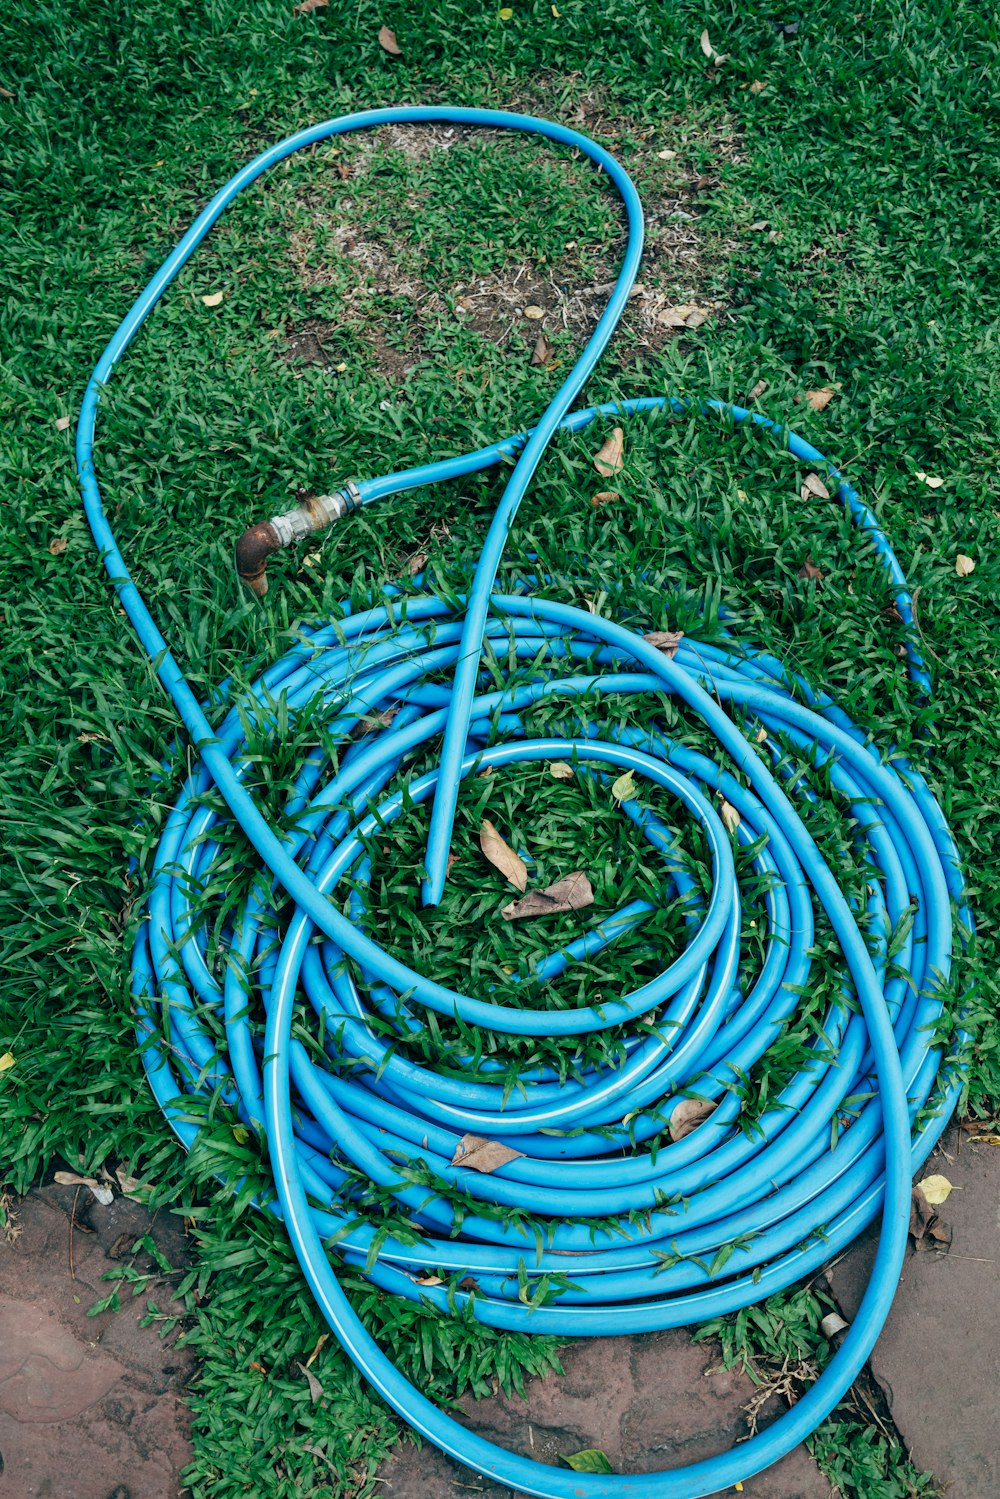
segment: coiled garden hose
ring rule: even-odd
[[[502,111],[428,107],[372,110],[309,127],[258,156],[213,197],[140,296],[105,349],[85,393],[76,440],[88,522],[120,599],[198,754],[163,829],[132,966],[142,1063],[166,1116],[186,1146],[198,1136],[185,1098],[220,1095],[267,1138],[280,1213],[321,1312],[361,1372],[414,1429],[470,1468],[530,1495],[695,1499],[742,1481],[794,1448],[834,1408],[868,1358],[893,1298],[906,1247],[911,1175],[936,1143],[961,1087],[957,1066],[943,1067],[940,1030],[953,946],[969,928],[956,849],[940,808],[917,769],[878,747],[829,700],[761,653],[682,639],[674,657],[614,621],[547,599],[544,578],[496,595],[493,585],[518,505],[555,432],[672,405],[662,396],[568,414],[620,318],[641,261],[643,217],[636,189],[618,162],[593,141],[560,125]],[[333,515],[414,487],[507,462],[513,464],[465,600],[387,590],[366,609],[317,623],[247,691],[199,703],[131,579],[104,512],[92,455],[100,391],[153,306],[233,198],[274,164],[316,142],[365,127],[418,122],[514,129],[576,148],[615,184],[628,214],[629,241],[613,295],[575,367],[532,430],[475,453],[345,487]],[[337,1280],[336,1261],[360,1267],[379,1288],[499,1327],[577,1337],[683,1327],[752,1304],[813,1272],[881,1213],[883,1222],[873,1276],[858,1314],[820,1378],[784,1416],[730,1453],[673,1472],[619,1477],[558,1470],[498,1448],[444,1414],[410,1384],[366,1331]],[[471,773],[540,761],[569,761],[580,778],[634,774],[637,796],[608,804],[608,817],[628,817],[662,864],[662,901],[683,901],[688,944],[659,974],[613,999],[576,1008],[519,1007],[456,991],[401,962],[367,935],[371,838],[413,804],[432,802],[424,904],[441,900],[460,782]],[[767,1050],[809,986],[815,909],[825,912],[843,952],[845,997],[823,1021],[828,1046],[792,1078],[749,1133],[739,1129],[738,1082]],[[450,1056],[447,1067],[412,1059],[405,1042],[428,1012],[503,1036],[581,1037],[617,1027],[624,1040],[615,1065],[527,1070],[510,1096],[482,1058]],[[524,720],[536,703],[663,694],[701,721],[727,755],[730,769],[650,728],[595,727],[591,709],[570,733],[534,738]],[[338,760],[310,751],[277,826],[247,791],[248,731],[267,731],[319,702]],[[214,786],[266,872],[231,922],[229,960],[221,978],[210,965],[197,899],[211,881],[223,817],[207,797]],[[852,904],[800,816],[809,789],[787,773],[782,747],[795,746],[822,771],[867,871],[867,911]],[[792,452],[834,478],[839,499],[876,547],[906,625],[913,617],[903,573],[871,510],[816,450],[796,436],[779,433]],[[765,885],[767,936],[753,977],[742,963],[734,836]],[[540,985],[633,929],[652,908],[636,901],[549,957],[524,981]],[[642,787],[670,799],[701,829],[712,867],[711,892],[700,893]],[[405,1231],[379,1235],[356,1207],[360,1179],[392,1197]],[[464,1168],[460,1141],[471,1133],[518,1152],[490,1174]],[[678,1101],[693,1093],[717,1106],[692,1133],[674,1140],[665,1130]],[[321,1040],[308,1048],[293,1032],[293,1012],[304,1000]],[[387,708],[396,714],[373,734],[350,738],[360,719]],[[911,646],[908,667],[919,692],[930,690],[923,662]],[[283,900],[294,912],[277,936],[269,913]],[[486,677],[480,658],[494,644],[501,675]],[[453,1187],[483,1206],[457,1216]],[[770,422],[735,406],[734,421]],[[406,777],[413,757],[432,767]]]

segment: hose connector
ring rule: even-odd
[[[268,586],[266,571],[268,558],[275,552],[311,535],[322,531],[360,506],[362,502],[358,486],[350,480],[340,491],[327,495],[301,494],[299,505],[289,511],[248,528],[237,542],[235,552],[236,568],[241,579],[260,599],[265,596]]]

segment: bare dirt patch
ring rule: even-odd
[[[295,226],[289,237],[290,262],[302,290],[339,287],[342,323],[369,346],[375,368],[391,382],[405,378],[422,357],[428,329],[460,319],[491,344],[531,351],[539,333],[570,332],[581,346],[595,328],[613,288],[625,241],[624,215],[609,245],[590,259],[596,273],[588,283],[576,284],[558,264],[550,267],[529,259],[514,260],[492,274],[454,278],[442,285],[413,246],[398,243],[390,221],[377,231],[334,219],[328,199],[312,189],[295,195]],[[700,222],[726,163],[739,158],[739,139],[727,120],[693,141],[689,122],[676,119],[644,131],[612,112],[598,89],[575,94],[572,77],[541,78],[511,106],[565,120],[619,151],[640,182],[646,215],[646,246],[642,271],[617,335],[618,349],[633,354],[653,353],[684,333],[672,309],[694,305],[705,318],[721,315],[725,305],[709,292],[711,260],[733,247],[714,238],[710,252]],[[478,132],[455,126],[387,126],[361,138],[346,170],[355,182],[362,180],[386,153],[401,153],[412,163],[497,132]],[[336,344],[336,324],[308,320],[287,333],[287,356],[315,363],[327,363],[327,351]],[[696,156],[711,166],[698,170],[687,165]],[[663,149],[676,149],[676,157],[663,161],[659,155]],[[326,249],[317,253],[321,228]]]

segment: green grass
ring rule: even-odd
[[[523,107],[582,126],[621,154],[652,210],[645,307],[692,299],[716,310],[699,332],[667,336],[636,303],[587,394],[601,400],[661,390],[739,398],[766,379],[761,405],[831,454],[875,505],[913,582],[937,692],[932,710],[913,702],[881,573],[835,506],[798,500],[802,471],[763,440],[709,421],[630,424],[620,503],[594,511],[591,437],[557,443],[520,513],[516,541],[571,597],[651,628],[708,628],[721,600],[740,634],[775,651],[883,737],[931,754],[932,778],[963,851],[981,935],[965,971],[977,984],[967,1108],[984,1120],[1000,1112],[996,830],[1000,789],[997,516],[1000,281],[995,233],[997,21],[969,3],[815,4],[792,39],[777,36],[765,8],[574,0],[516,5],[508,22],[491,6],[416,0],[404,7],[338,6],[296,18],[289,3],[40,3],[0,21],[0,212],[8,231],[0,270],[3,690],[0,1051],[17,1059],[0,1077],[0,1169],[12,1188],[23,1191],[54,1157],[126,1163],[196,1222],[197,1277],[185,1290],[202,1370],[195,1391],[194,1499],[361,1492],[396,1433],[393,1421],[328,1343],[312,1365],[327,1394],[316,1408],[298,1371],[323,1332],[284,1237],[213,1183],[221,1163],[262,1180],[260,1152],[220,1122],[185,1162],[145,1092],[129,1026],[123,946],[136,892],[126,863],[144,855],[162,812],[148,781],[175,732],[175,717],[110,597],[80,511],[67,430],[93,362],[129,304],[210,193],[266,143],[324,116],[377,103],[447,102]],[[139,581],[191,679],[201,689],[283,649],[297,624],[399,572],[414,553],[429,552],[432,578],[452,589],[466,578],[500,485],[495,475],[389,502],[313,548],[277,560],[265,610],[240,594],[231,569],[231,543],[247,523],[286,507],[295,490],[396,469],[522,428],[556,386],[599,305],[575,294],[611,278],[622,231],[615,202],[579,161],[524,141],[458,138],[409,160],[398,135],[336,143],[283,166],[239,200],[169,292],[124,361],[102,408],[97,455],[106,498]],[[441,1399],[548,1367],[555,1346],[443,1323],[357,1283],[352,1290],[370,1325]],[[478,796],[555,866],[600,840],[600,907],[643,893],[643,873],[602,824],[582,787],[525,776],[464,796],[462,816],[471,828]],[[390,900],[378,931],[403,952],[459,963],[447,926],[458,914],[473,928],[501,886],[460,865],[436,926],[399,898],[419,860],[421,816],[397,824],[376,868]],[[814,1446],[850,1499],[889,1499],[926,1490],[848,1411]],[[548,369],[528,364],[537,326],[518,316],[516,277],[542,299],[557,357]],[[647,932],[600,966],[600,983],[648,961]],[[486,929],[476,961],[495,980],[512,961]],[[757,1101],[812,1037],[789,1034]],[[802,391],[831,384],[838,394],[822,415],[795,403]],[[404,56],[389,59],[375,41],[383,21],[395,28]],[[580,555],[601,560],[599,585],[574,582]],[[697,40],[705,25],[726,63],[710,70]],[[539,938],[525,927],[511,940],[528,964]],[[808,555],[824,570],[822,589],[798,576]],[[957,578],[957,553],[975,558],[975,573]]]

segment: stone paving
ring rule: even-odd
[[[162,1284],[133,1299],[124,1294],[121,1311],[89,1318],[86,1311],[111,1288],[101,1278],[148,1231],[176,1266],[187,1252],[177,1219],[164,1212],[151,1221],[144,1208],[121,1197],[102,1208],[85,1188],[78,1195],[70,1271],[70,1220],[76,1189],[47,1184],[16,1208],[20,1234],[12,1244],[0,1243],[0,1499],[182,1499],[179,1475],[190,1454],[184,1390],[193,1373],[192,1356],[139,1325],[148,1295],[163,1305],[170,1289]],[[1000,1146],[973,1142],[953,1129],[920,1175],[944,1174],[955,1188],[939,1212],[954,1234],[949,1254],[922,1247],[909,1253],[899,1294],[871,1364],[897,1427],[918,1466],[935,1474],[947,1499],[1000,1499]],[[565,1377],[530,1382],[526,1396],[463,1402],[464,1419],[493,1441],[545,1461],[592,1446],[605,1451],[616,1471],[639,1473],[687,1464],[724,1450],[747,1433],[743,1407],[754,1391],[746,1376],[719,1368],[718,1348],[676,1331],[641,1337],[581,1342],[564,1350]],[[380,1471],[378,1491],[389,1499],[511,1499],[510,1491],[472,1475],[431,1448],[404,1441]],[[776,1467],[744,1483],[745,1499],[837,1499],[801,1447]],[[826,1271],[830,1286],[848,1320],[854,1315],[869,1274],[875,1239],[869,1235]]]
[[[192,1356],[160,1339],[155,1328],[140,1329],[147,1297],[122,1294],[120,1312],[87,1317],[88,1309],[113,1289],[101,1278],[142,1235],[149,1232],[174,1266],[181,1262],[185,1251],[176,1218],[161,1212],[152,1223],[144,1208],[122,1197],[102,1208],[85,1187],[79,1193],[72,1239],[73,1275],[70,1271],[70,1220],[77,1189],[52,1184],[30,1194],[17,1207],[18,1236],[12,1244],[0,1244],[0,1496],[4,1499],[178,1499],[179,1473],[189,1459],[188,1418],[182,1393],[195,1365]],[[162,1308],[169,1302],[169,1289],[161,1284],[148,1292]]]

